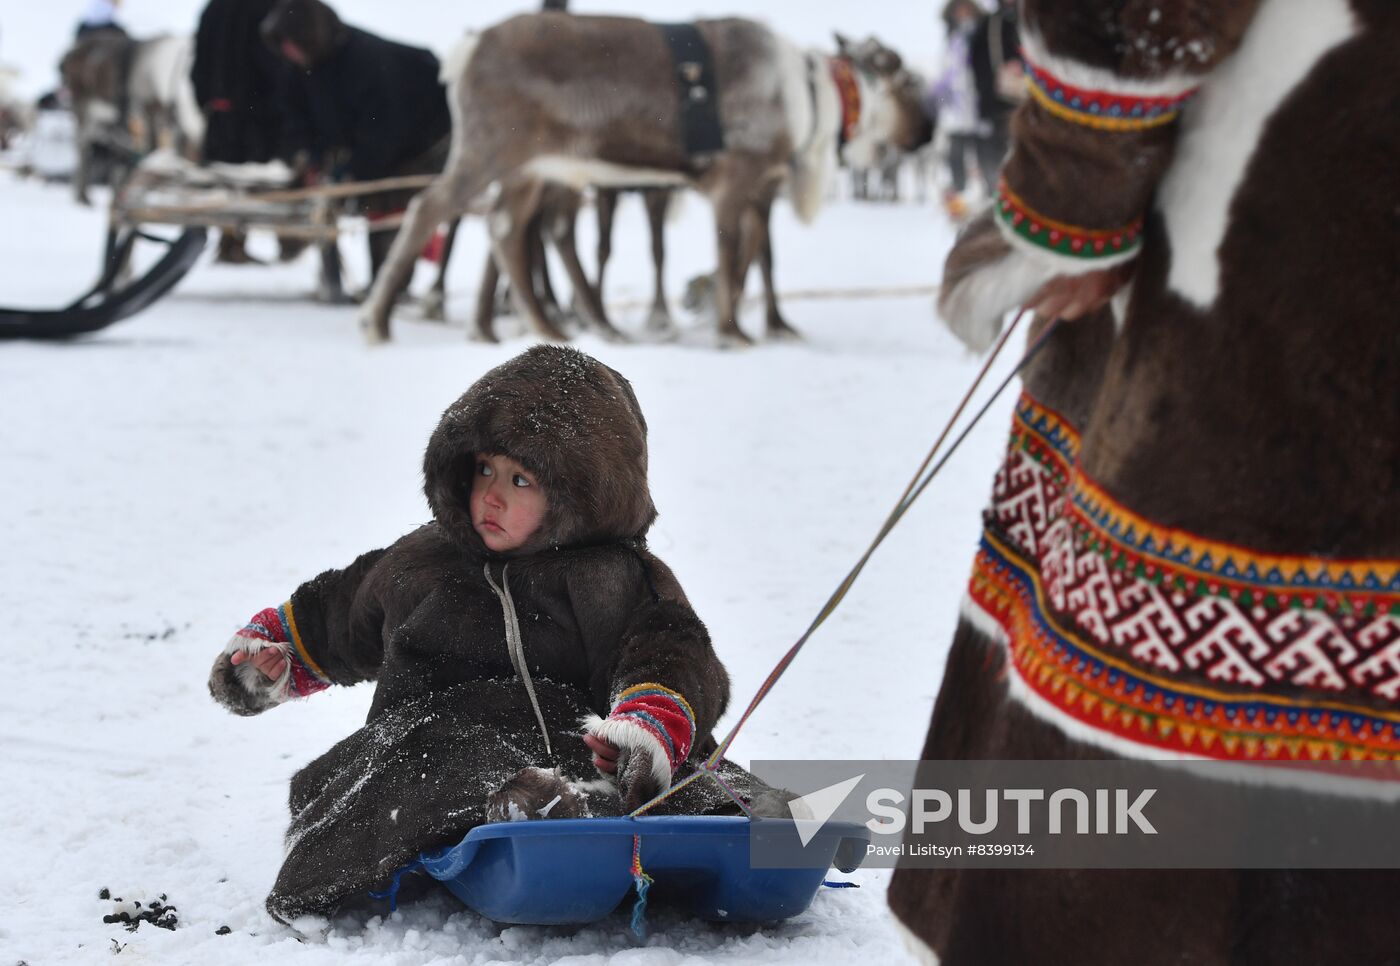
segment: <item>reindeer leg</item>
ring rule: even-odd
[[[757,235],[757,255],[764,288],[766,328],[766,337],[771,340],[801,341],[801,334],[786,322],[779,309],[774,281],[771,236],[771,198],[754,207],[752,223]]]
[[[531,274],[531,224],[536,211],[542,186],[537,182],[528,182],[502,191],[490,219],[491,231],[500,265],[510,282],[515,300],[526,320],[544,340],[566,342],[568,336],[547,316],[534,286]]]
[[[412,199],[407,208],[405,217],[360,313],[359,324],[366,341],[371,344],[387,341],[390,336],[390,315],[394,302],[410,281],[418,254],[439,225],[463,214],[474,197],[484,189],[489,180],[485,175],[455,168],[446,171]]]
[[[478,289],[473,328],[469,332],[468,337],[480,341],[494,343],[499,341],[494,331],[494,325],[496,305],[496,295],[500,277],[500,272],[494,254],[488,252],[480,285]]]
[[[664,283],[665,243],[665,225],[667,210],[673,195],[673,189],[655,188],[643,191],[643,199],[646,207],[651,235],[651,245],[654,275],[654,299],[646,321],[646,331],[659,335],[673,333],[676,327],[668,308]]]
[[[743,347],[752,345],[753,341],[736,324],[743,282],[742,222],[745,205],[737,190],[726,190],[716,199],[715,208],[717,239],[716,303],[718,336],[721,347]]]
[[[436,321],[446,321],[445,306],[445,282],[457,231],[460,225],[460,217],[451,221],[444,239],[438,273],[433,285],[423,302],[423,318]]]
[[[597,188],[595,195],[595,203],[598,226],[596,279],[593,286],[597,301],[602,304],[604,296],[604,277],[606,265],[610,259],[614,217],[620,194],[617,189]]]
[[[575,229],[578,204],[562,206],[550,217],[550,234],[574,289],[575,300],[579,303],[586,320],[603,338],[615,342],[628,341],[625,335],[612,324],[594,288],[587,279],[580,261],[576,245]]]
[[[532,217],[528,230],[529,236],[530,276],[532,284],[547,317],[562,329],[566,323],[571,324],[575,319],[575,313],[564,309],[553,286],[549,268],[544,237],[546,214],[542,199],[539,211]]]
[[[94,140],[88,121],[81,112],[78,116],[77,155],[77,161],[73,178],[74,197],[76,202],[85,206],[91,206],[88,190],[91,176],[92,156],[94,149]]]

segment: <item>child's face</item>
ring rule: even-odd
[[[469,508],[473,526],[489,549],[496,552],[515,550],[523,546],[538,529],[543,521],[548,508],[546,495],[536,479],[516,461],[506,456],[477,453]]]

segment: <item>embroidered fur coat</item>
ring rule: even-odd
[[[961,235],[945,266],[940,307],[948,323],[974,348],[989,347],[1007,311],[1042,302],[1045,283],[1131,280],[1106,311],[1059,324],[1029,367],[922,757],[926,759],[1192,758],[1278,765],[1278,795],[1297,803],[1308,791],[1287,774],[1312,762],[1400,758],[1400,339],[1394,308],[1400,301],[1400,84],[1391,63],[1400,40],[1400,5],[1363,0],[1023,0],[1020,21],[1029,97],[1012,119],[1013,142],[994,205]],[[1393,870],[1183,870],[903,869],[892,878],[890,904],[923,962],[1163,963],[1393,962],[1400,874]]]

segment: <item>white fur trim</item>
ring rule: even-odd
[[[520,170],[529,177],[570,187],[579,192],[590,186],[615,186],[620,187],[665,186],[683,187],[690,184],[690,180],[679,172],[622,165],[590,158],[562,155],[543,155],[534,158],[524,164]]]
[[[969,349],[980,353],[990,348],[1000,333],[1007,313],[1021,306],[1048,281],[1063,272],[1055,270],[1047,260],[1029,257],[1021,248],[1017,247],[1000,259],[963,277],[953,289],[943,288],[938,303],[941,314],[949,328]]]
[[[465,72],[473,56],[481,35],[474,31],[469,31],[461,37],[447,54],[440,60],[439,81],[450,90],[455,83]]]
[[[782,87],[790,138],[797,148],[793,156],[790,195],[794,209],[803,223],[810,223],[823,205],[837,165],[836,142],[841,110],[839,95],[826,63],[826,55],[818,51],[802,52],[786,41],[778,40]]]
[[[1163,216],[1172,257],[1166,286],[1202,309],[1208,309],[1218,296],[1220,268],[1218,254],[1227,226],[1230,207],[1254,154],[1265,123],[1326,53],[1355,34],[1359,26],[1347,0],[1263,0],[1239,49],[1215,70],[1194,102],[1183,111],[1176,157],[1160,185],[1156,203]]]
[[[898,917],[894,915],[893,920],[895,927],[903,942],[906,949],[920,966],[939,966],[940,960],[932,948],[904,924]]]
[[[998,620],[992,615],[983,609],[969,593],[965,593],[960,603],[959,617],[981,635],[1004,647],[1008,644],[1007,634]]]
[[[225,646],[224,655],[231,657],[236,651],[244,651],[250,658],[234,666],[235,679],[251,695],[266,695],[280,704],[292,697],[291,682],[291,666],[292,657],[289,645],[234,635]],[[251,658],[266,648],[278,649],[287,659],[282,673],[275,679],[269,679],[254,667]]]
[[[1115,72],[1051,53],[1047,48],[1039,32],[1028,24],[1023,24],[1020,33],[1022,47],[1032,63],[1069,86],[1123,96],[1165,98],[1180,96],[1200,84],[1200,75],[1193,76],[1184,70],[1175,70],[1160,77],[1149,79],[1127,78]]]
[[[589,715],[582,721],[585,731],[608,742],[623,751],[644,753],[651,756],[652,776],[658,784],[659,789],[663,791],[670,787],[672,774],[669,757],[664,745],[642,725],[624,718],[612,719],[603,719],[596,715]]]
[[[1086,724],[1045,699],[1026,682],[1008,653],[1007,662],[1010,672],[1006,677],[1009,697],[1021,705],[1034,717],[1056,728],[1073,741],[1101,749],[1123,759],[1174,763],[1204,779],[1235,781],[1244,784],[1294,789],[1305,792],[1392,802],[1400,801],[1400,782],[1328,775],[1270,765],[1236,764],[1132,741]],[[959,614],[975,631],[1005,650],[1009,643],[1007,634],[995,617],[983,609],[969,596],[964,597]]]

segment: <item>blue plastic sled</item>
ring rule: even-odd
[[[845,873],[854,871],[862,862],[870,833],[862,824],[827,822],[802,851],[804,868],[753,868],[750,859],[751,835],[796,846],[797,834],[794,821],[721,816],[568,819],[488,824],[473,829],[460,844],[421,857],[424,869],[447,886],[467,907],[497,922],[521,924],[582,924],[605,918],[627,899],[635,886],[631,870],[634,835],[640,835],[640,865],[654,879],[649,899],[677,906],[700,918],[728,922],[773,921],[798,915],[808,908],[832,864]]]

